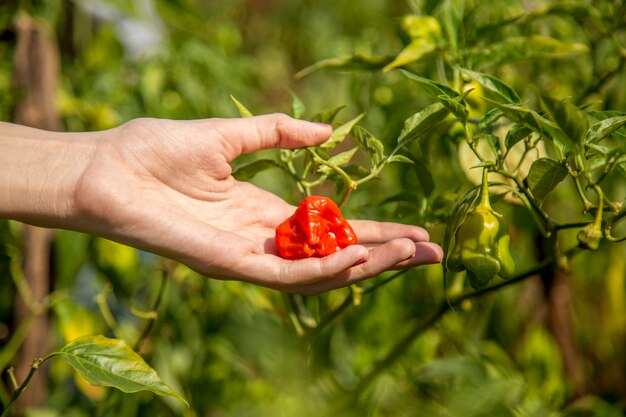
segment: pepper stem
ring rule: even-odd
[[[598,196],[598,202],[596,216],[595,214],[594,220],[593,227],[598,229],[599,230],[601,229],[603,214],[603,208],[604,210],[603,203],[604,195],[602,190],[599,186],[595,185],[594,184],[594,188]]]
[[[480,193],[480,199],[479,206],[489,209],[491,209],[489,194],[488,177],[488,168],[485,167],[483,170],[482,185]]]

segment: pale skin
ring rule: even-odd
[[[45,227],[69,229],[101,236],[179,261],[196,271],[211,278],[243,281],[287,292],[314,294],[341,287],[375,276],[383,271],[441,262],[442,249],[430,241],[427,231],[417,226],[361,220],[350,220],[360,242],[327,257],[288,261],[278,256],[274,240],[275,227],[292,214],[296,208],[273,194],[248,183],[233,179],[230,162],[240,155],[271,148],[295,148],[320,144],[332,134],[331,126],[296,120],[280,113],[243,119],[207,119],[178,121],[159,119],[137,119],[106,131],[82,133],[65,133],[51,132],[0,122],[0,218],[11,219]]]

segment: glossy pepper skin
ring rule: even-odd
[[[275,240],[280,256],[289,260],[301,259],[315,256],[322,257],[333,253],[345,247],[359,242],[353,229],[343,217],[337,205],[328,197],[310,196],[304,199],[298,207],[293,215],[278,226],[276,230]]]
[[[493,210],[490,205],[485,171],[479,204],[470,212],[455,233],[455,244],[453,249],[446,261],[447,268],[456,272],[467,270],[467,276],[473,288],[480,288],[485,287],[495,275],[499,275],[503,278],[509,278],[514,274],[515,265],[509,250],[509,244],[510,238],[508,228],[501,215]]]

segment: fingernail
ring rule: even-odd
[[[332,125],[325,123],[317,122],[313,122],[314,124],[325,127],[325,128],[329,128],[332,129]]]

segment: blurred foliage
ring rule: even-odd
[[[92,389],[63,363],[52,365],[50,398],[44,409],[29,411],[28,416],[149,415],[214,416],[312,415],[373,416],[622,416],[626,408],[626,245],[602,241],[597,251],[581,251],[571,258],[573,338],[585,384],[575,389],[568,377],[561,347],[546,324],[547,302],[541,280],[532,278],[473,299],[461,299],[467,287],[462,273],[449,277],[447,291],[456,308],[440,318],[436,313],[445,302],[441,265],[416,268],[401,274],[388,272],[361,287],[336,290],[317,297],[291,297],[242,283],[214,281],[149,254],[93,237],[63,230],[55,236],[53,327],[56,347],[81,335],[100,333],[121,338],[136,349],[174,391],[181,392],[191,405],[147,393],[125,394],[106,389]],[[543,109],[536,89],[594,112],[626,111],[626,5],[621,0],[575,1],[474,0],[348,1],[231,0],[227,2],[192,0],[23,0],[0,4],[0,119],[9,121],[20,95],[12,86],[11,59],[16,40],[11,23],[21,10],[45,20],[58,36],[62,62],[58,105],[67,131],[108,129],[136,117],[193,118],[238,116],[231,94],[255,113],[291,112],[292,91],[306,107],[297,106],[304,119],[345,104],[334,120],[336,128],[365,112],[359,124],[392,150],[405,120],[438,100],[402,74],[399,67],[467,94],[468,120],[482,118],[501,96],[490,97],[483,84],[451,72],[452,64],[489,74],[506,83],[532,109]],[[390,164],[375,180],[359,185],[343,209],[347,216],[425,225],[435,241],[442,242],[446,222],[460,198],[479,181],[469,167],[476,164],[454,117],[446,116],[420,139],[403,148],[415,164]],[[0,371],[11,363],[10,342],[18,326],[12,322],[16,274],[22,248],[19,224],[3,221],[0,227]],[[541,257],[537,243],[540,231],[528,210],[501,198],[492,201],[511,223],[511,250],[520,271],[531,269]],[[250,181],[296,204],[301,196],[292,179],[278,168],[282,155],[267,151],[240,158],[238,166],[262,159],[263,171],[249,174]],[[555,188],[542,191],[538,180],[532,187],[558,221],[590,222],[591,215],[581,212],[576,184],[568,178]],[[626,195],[624,173],[615,169],[602,184],[611,201],[623,202]],[[577,228],[558,233],[561,246],[575,248]],[[532,161],[555,153],[551,147],[534,152],[519,170],[528,173]],[[323,184],[315,192],[340,195],[343,189]],[[355,165],[368,165],[367,152],[355,154]],[[0,401],[6,404],[9,384],[0,386]],[[624,151],[623,135],[611,142]],[[402,348],[392,361],[384,362],[396,348]],[[623,224],[612,232],[624,236]]]

